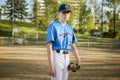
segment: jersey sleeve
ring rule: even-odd
[[[77,43],[77,39],[75,33],[73,31],[72,43],[73,44]]]
[[[50,42],[54,42],[55,41],[54,38],[54,30],[52,25],[50,25],[47,30],[47,38],[46,42],[49,43]]]

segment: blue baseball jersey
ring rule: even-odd
[[[49,42],[53,42],[52,47],[53,50],[71,50],[71,45],[77,42],[77,40],[72,27],[68,24],[67,24],[63,26],[62,25],[59,21],[54,21],[53,24],[52,22],[48,28],[47,39],[47,44]]]

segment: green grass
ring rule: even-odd
[[[11,32],[10,21],[1,21],[0,19],[0,36],[5,37],[11,37]]]
[[[20,32],[16,33],[14,33],[14,37],[16,38],[20,38],[24,39],[25,38],[29,40],[33,40],[33,42],[36,38],[36,25],[32,23],[22,22],[16,22],[15,20],[14,25],[14,29],[20,29]],[[0,20],[0,37],[11,37],[11,33],[12,35],[11,30],[11,22],[7,20]],[[46,36],[45,38],[47,32],[44,30],[46,30],[44,26],[43,27],[39,25],[38,26],[38,30],[39,40],[45,40]]]
[[[20,38],[24,38],[25,34],[28,38],[32,38],[36,37],[36,25],[32,23],[24,22],[19,22],[15,21],[14,24],[14,29],[20,29],[20,32],[19,33],[15,33],[15,37]],[[11,37],[11,21],[5,20],[0,20],[0,38],[1,36],[4,37]],[[45,37],[47,33],[47,28],[43,26],[38,25],[38,29],[39,39],[44,38],[45,38]],[[76,34],[77,38],[80,40],[81,39],[83,41],[87,41],[85,40],[89,38],[94,41],[96,39],[100,39],[100,37],[95,37],[82,34]],[[106,40],[110,40],[112,39],[106,38]]]
[[[32,23],[24,22],[19,22],[15,21],[14,24],[14,29],[20,29],[20,32],[16,33],[15,31],[14,35],[14,39],[15,43],[17,43],[19,38],[23,39],[26,45],[26,43],[36,43],[36,25]],[[86,46],[88,47],[88,42],[90,42],[90,46],[89,47],[94,47],[92,46],[96,47],[100,47],[101,46],[100,42],[101,44],[101,39],[100,37],[96,37],[82,34],[77,34],[76,32],[76,36],[78,40],[78,42],[83,42],[81,43],[76,44],[79,46],[87,47]],[[7,20],[0,20],[0,37],[11,37],[11,22]],[[43,42],[45,42],[46,41],[47,29],[45,26],[42,26],[38,25],[38,43]],[[12,40],[5,38],[0,38],[0,43],[9,42]],[[102,38],[103,42],[112,42],[115,43],[112,41],[116,39],[106,38]],[[105,43],[105,44],[103,43],[103,47],[113,47],[113,44],[106,45],[108,44]]]

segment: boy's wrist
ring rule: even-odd
[[[77,60],[77,63],[79,66],[81,62],[79,61],[81,60]]]

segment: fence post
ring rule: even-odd
[[[88,46],[89,48],[90,44],[89,41],[90,43],[89,39],[89,35],[88,37]]]

